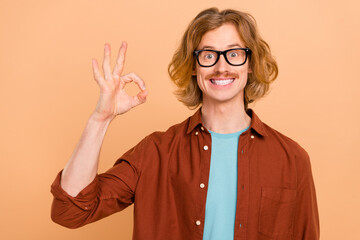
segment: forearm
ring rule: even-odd
[[[62,174],[60,183],[62,188],[71,196],[75,196],[94,179],[97,173],[99,155],[102,143],[109,124],[115,117],[128,111],[132,108],[146,101],[147,92],[145,89],[145,85],[142,79],[134,73],[128,74],[120,77],[123,69],[127,45],[124,41],[119,51],[119,56],[113,71],[111,73],[110,60],[110,45],[105,43],[103,69],[104,76],[101,75],[97,61],[94,59],[92,60],[94,77],[100,88],[100,96],[95,111],[89,119],[80,140],[69,161],[65,167]],[[124,90],[125,85],[131,82],[135,82],[141,90],[136,96],[128,96]]]
[[[61,187],[70,195],[74,197],[83,189],[94,179],[97,174],[100,150],[102,145],[105,134],[110,123],[112,119],[104,120],[100,121],[94,114],[89,119],[87,123],[84,131],[70,159],[64,169],[62,173],[61,180]]]

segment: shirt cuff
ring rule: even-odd
[[[65,204],[70,202],[82,209],[85,210],[90,210],[91,206],[93,205],[92,203],[96,200],[98,192],[98,175],[96,175],[93,181],[88,185],[80,192],[79,192],[77,196],[73,197],[70,195],[64,190],[62,188],[60,184],[62,172],[64,170],[61,170],[56,177],[54,181],[51,186],[51,193],[53,194],[54,198],[61,201]]]

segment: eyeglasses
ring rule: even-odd
[[[193,54],[197,56],[196,57],[198,64],[202,67],[210,67],[215,65],[218,61],[221,55],[223,55],[227,63],[233,66],[240,66],[244,64],[251,53],[251,50],[248,48],[236,48],[232,49],[229,49],[224,51],[208,50],[209,49],[203,50],[195,50]]]

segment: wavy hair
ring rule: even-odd
[[[237,27],[239,34],[246,47],[250,48],[252,52],[249,58],[249,66],[252,71],[248,75],[248,79],[244,91],[244,99],[245,111],[248,107],[248,104],[264,96],[269,91],[270,83],[274,81],[278,74],[278,67],[276,62],[271,53],[269,45],[261,38],[254,17],[247,13],[231,9],[220,11],[216,8],[209,8],[199,13],[188,26],[183,36],[179,47],[175,52],[171,61],[168,67],[168,72],[171,79],[177,87],[175,93],[179,101],[183,103],[191,109],[197,108],[202,102],[202,93],[197,84],[196,76],[192,75],[195,65],[195,57],[192,51],[196,50],[204,34],[221,26],[226,23],[232,23]]]

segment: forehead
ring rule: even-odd
[[[230,46],[234,46],[238,45],[240,47],[245,47],[243,42],[240,37],[239,33],[235,25],[231,23],[226,23],[213,30],[206,32],[203,36],[199,45],[198,49],[205,48],[224,49]]]

